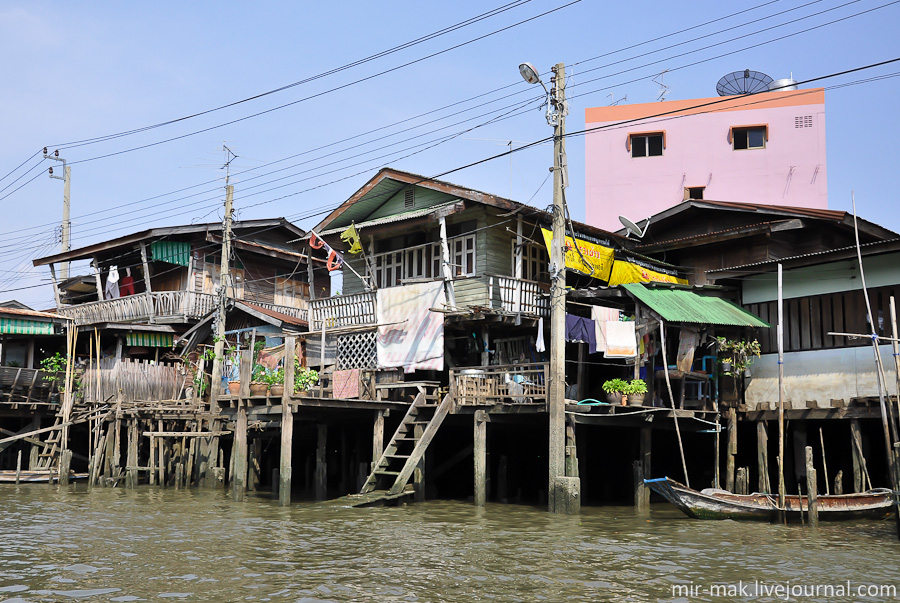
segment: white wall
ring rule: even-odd
[[[816,400],[826,407],[832,399],[842,399],[848,403],[854,397],[879,396],[874,354],[871,345],[859,347],[784,353],[785,400],[791,402],[793,408],[807,407],[807,401]],[[746,402],[752,409],[760,403],[778,402],[778,377],[777,354],[765,354],[751,365],[752,376],[747,382]],[[890,346],[879,347],[886,374],[888,393],[894,396],[897,392],[895,366]]]

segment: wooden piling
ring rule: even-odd
[[[292,477],[293,419],[293,409],[291,405],[291,400],[294,394],[295,375],[296,337],[286,337],[285,342],[284,373],[284,387],[282,400],[281,446],[277,488],[280,506],[287,506],[291,504]],[[277,487],[273,480],[273,489]]]
[[[726,478],[725,489],[730,492],[734,492],[735,476],[735,458],[737,451],[737,431],[736,412],[734,408],[728,408],[726,412],[728,443],[726,454]]]
[[[381,457],[383,453],[384,439],[384,427],[385,411],[379,410],[375,412],[373,428],[372,464],[369,471],[374,470],[375,465]]]
[[[15,480],[15,485],[19,486],[20,480],[21,469],[22,459],[22,452],[20,448],[17,455],[17,460]]]
[[[813,451],[811,446],[807,446],[805,449],[806,471],[808,503],[808,508],[809,522],[811,527],[816,527],[818,523],[817,484],[817,477],[816,470],[813,463]]]
[[[648,499],[645,493],[648,489],[644,482],[645,476],[643,472],[643,466],[641,460],[636,460],[632,462],[633,474],[634,496],[634,504],[636,512],[644,515],[649,509],[649,505],[645,504]]]
[[[137,419],[133,417],[128,422],[127,436],[126,471],[127,471],[125,484],[126,488],[136,488],[138,481],[138,471],[134,468],[138,466],[138,441],[139,435],[138,430]]]
[[[155,436],[151,435],[150,438],[150,449],[149,472],[149,485],[154,486],[156,483],[156,464],[157,448]]]
[[[639,444],[640,483],[635,483],[636,488],[635,495],[636,506],[640,512],[645,512],[649,511],[650,491],[643,482],[643,479],[647,479],[651,477],[652,473],[652,459],[651,455],[652,445],[652,429],[649,424],[645,424],[640,427]]]
[[[487,450],[486,440],[487,434],[487,413],[483,410],[476,410],[474,417],[473,447],[474,455],[474,502],[475,506],[481,507],[485,506],[487,497],[486,462]]]
[[[854,475],[854,492],[862,492],[866,490],[868,480],[868,488],[872,487],[871,480],[868,474],[866,460],[863,453],[863,445],[861,427],[858,419],[851,419],[850,423],[851,435],[852,458]]]
[[[427,451],[420,459],[413,472],[414,500],[417,502],[424,502],[425,498],[425,484],[426,472],[425,470]],[[425,429],[423,425],[417,424],[414,427],[414,436],[419,442],[423,438]]]
[[[316,455],[315,478],[315,498],[320,501],[327,499],[327,437],[328,427],[326,423],[319,423],[317,426],[317,442]]]
[[[769,474],[768,455],[768,427],[766,421],[759,421],[757,424],[758,464],[758,491],[762,493],[770,493],[772,492]]]
[[[828,474],[826,457],[825,452],[825,445],[823,431],[822,427],[820,425],[819,432],[820,436],[821,454],[823,466],[823,474],[825,485],[826,491],[826,495],[830,495]]]
[[[60,486],[68,486],[69,482],[72,456],[72,450],[66,448],[61,451],[60,456],[59,465],[58,482]]]
[[[246,487],[248,456],[248,445],[247,434],[248,424],[246,400],[238,400],[238,407],[235,422],[233,457],[234,468],[232,475],[232,494],[235,501],[242,501],[246,492]]]
[[[579,477],[579,472],[575,431],[575,423],[573,415],[567,415],[566,420],[566,435],[565,464],[566,476],[575,477]]]
[[[834,485],[834,495],[843,495],[844,491],[843,490],[843,471],[839,470],[835,476]]]
[[[743,495],[749,494],[749,467],[741,467],[736,469],[735,493]]]

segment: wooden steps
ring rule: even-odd
[[[444,397],[440,404],[430,403],[421,392],[416,397],[381,456],[375,464],[373,469],[361,490],[362,495],[383,490],[390,496],[400,495],[406,489],[416,467],[422,459],[428,446],[448,413],[453,402],[449,395]]]

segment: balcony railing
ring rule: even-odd
[[[58,310],[59,314],[73,319],[77,325],[83,325],[107,322],[127,322],[152,321],[162,318],[181,318],[187,320],[195,320],[203,317],[216,308],[216,296],[211,294],[182,291],[163,291],[165,292],[142,293],[124,297],[63,307]],[[303,308],[279,305],[262,302],[247,301],[256,305],[304,320],[307,320],[307,310]]]
[[[324,320],[326,328],[360,325],[370,325],[376,323],[376,296],[374,291],[355,294],[337,296],[309,301],[309,328],[313,331],[321,329]]]
[[[548,318],[550,315],[549,286],[539,282],[498,275],[486,275],[489,279],[489,297],[493,302],[495,289],[499,294],[501,309],[509,312],[531,314]]]
[[[547,379],[548,363],[529,363],[531,364],[497,365],[452,369],[450,373],[450,381],[453,393],[459,405],[492,405],[500,403],[522,404],[529,403],[546,403],[548,377]]]

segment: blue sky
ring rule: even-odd
[[[556,62],[566,62],[569,79],[569,132],[584,128],[584,109],[627,97],[627,103],[656,101],[659,90],[653,76],[666,69],[667,100],[715,96],[715,82],[726,73],[747,68],[802,80],[900,57],[896,34],[900,4],[888,0],[649,3],[547,0],[506,3],[347,2],[335,3],[163,3],[143,4],[108,2],[48,4],[8,1],[0,7],[0,49],[5,92],[0,96],[0,177],[3,223],[0,227],[0,299],[16,298],[42,309],[53,305],[45,269],[27,270],[31,258],[56,252],[53,228],[61,216],[63,182],[46,177],[46,168],[55,163],[30,157],[40,149],[141,128],[216,108],[347,65],[503,6],[508,10],[366,63],[244,103],[146,131],[60,151],[72,166],[72,233],[75,247],[154,226],[220,220],[223,195],[223,142],[239,155],[231,165],[238,218],[288,216],[307,229],[386,164],[430,177],[502,152],[551,134],[538,105],[540,89],[521,82],[516,66],[527,59],[545,73]],[[829,207],[848,210],[853,189],[860,215],[900,232],[900,215],[893,178],[898,159],[900,77],[854,83],[900,72],[900,62],[821,82],[826,90]],[[545,207],[552,201],[547,169],[552,161],[550,146],[541,145],[442,177],[448,181]],[[575,136],[567,142],[571,186],[567,194],[574,218],[584,218],[584,140]]]

